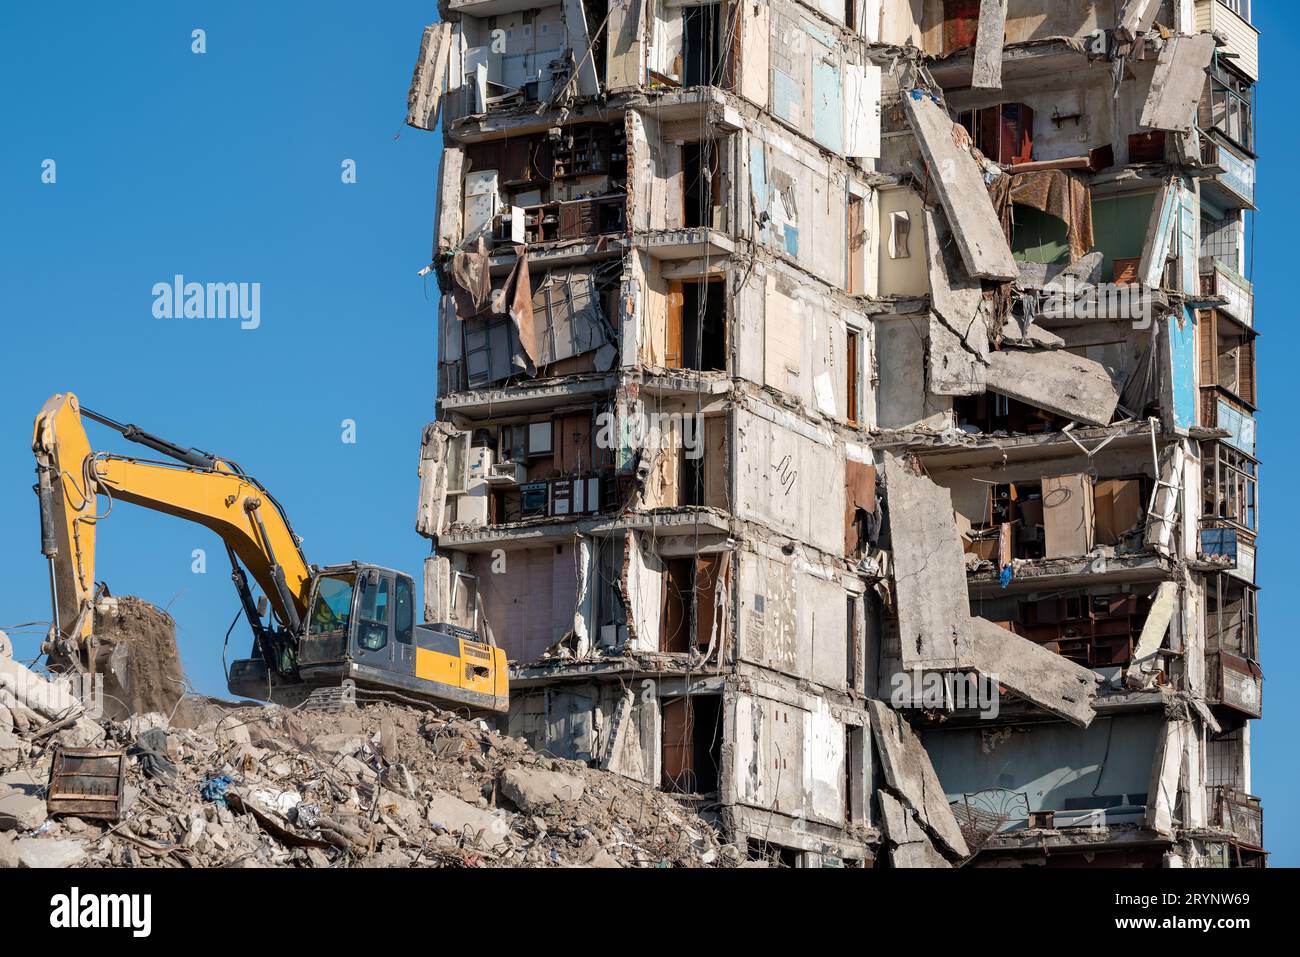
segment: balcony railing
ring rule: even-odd
[[[1259,798],[1228,787],[1210,786],[1208,790],[1210,822],[1212,827],[1220,828],[1232,836],[1236,842],[1246,847],[1257,849],[1263,848],[1263,821],[1262,804]]]
[[[1244,208],[1255,209],[1256,162],[1254,158],[1232,146],[1216,131],[1203,131],[1202,142],[1202,163],[1218,172],[1202,180],[1202,188],[1215,199],[1228,208]]]
[[[1207,653],[1206,660],[1208,696],[1212,703],[1226,706],[1254,718],[1260,717],[1262,712],[1262,670],[1256,661],[1225,651]]]
[[[1248,328],[1253,328],[1253,285],[1225,263],[1213,257],[1201,257],[1200,264],[1202,294],[1209,296],[1220,296],[1228,300],[1219,309]]]
[[[1253,413],[1219,385],[1201,386],[1201,424],[1208,428],[1221,428],[1231,433],[1223,441],[1254,458],[1256,447],[1256,426]]]

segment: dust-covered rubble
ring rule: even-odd
[[[225,866],[692,867],[740,865],[743,856],[735,847],[721,843],[712,825],[669,795],[609,772],[538,754],[521,739],[500,734],[483,721],[385,702],[331,712],[236,704],[187,695],[171,716],[151,712],[120,721],[77,718],[50,734],[50,720],[11,700],[0,735],[7,743],[0,766],[0,866],[205,867]],[[46,814],[45,797],[54,751],[61,745],[125,750],[128,754],[122,817],[114,823]]]

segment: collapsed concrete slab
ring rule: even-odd
[[[878,795],[881,812],[881,823],[888,844],[891,864],[897,868],[950,868],[952,865],[935,846],[910,809],[885,790],[879,790]]]
[[[951,493],[924,476],[912,472],[902,458],[886,453],[884,463],[898,613],[902,663],[905,668],[950,669],[968,666],[971,653],[971,639],[965,562],[954,516]]]
[[[1143,127],[1181,133],[1189,133],[1196,122],[1197,109],[1205,86],[1205,71],[1209,66],[1218,42],[1212,34],[1205,33],[1192,36],[1171,36],[1160,54],[1149,92],[1143,107],[1140,123]]]
[[[426,27],[422,36],[420,49],[408,94],[408,112],[406,121],[409,126],[430,131],[436,129],[439,119],[440,107],[445,85],[451,46],[452,23],[440,22]]]
[[[968,856],[969,850],[925,749],[909,724],[882,700],[868,700],[869,713],[886,783],[915,814],[917,821],[948,851],[960,857]]]
[[[1025,638],[1014,634],[985,619],[973,618],[976,665],[981,674],[995,678],[1000,685],[1047,711],[1081,728],[1086,728],[1095,716],[1094,704],[1097,692],[1097,677],[1093,671]]]
[[[1008,0],[981,0],[971,85],[974,89],[1001,90],[1002,58]]]
[[[946,111],[926,90],[914,89],[904,95],[902,101],[910,124],[917,137],[922,155],[930,170],[929,182],[937,192],[945,210],[968,273],[972,278],[1008,281],[1017,278],[1019,272],[984,182],[982,172],[967,144],[953,135],[954,124]]]
[[[1105,425],[1110,423],[1119,400],[1119,393],[1110,374],[1101,363],[1060,350],[1038,352],[1019,350],[1003,350],[990,353],[987,380],[989,389],[1026,403],[1086,424]]]

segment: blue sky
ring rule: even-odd
[[[414,532],[420,427],[435,415],[435,280],[416,276],[430,258],[439,147],[436,135],[404,127],[405,99],[423,27],[437,16],[435,2],[424,2],[5,4],[0,17],[0,86],[6,120],[0,157],[0,215],[5,235],[0,280],[5,335],[0,386],[0,526],[7,546],[0,551],[0,627],[49,617],[48,590],[39,546],[30,449],[32,419],[48,395],[72,389],[88,407],[178,441],[232,457],[264,483],[286,506],[311,562],[372,561],[418,574],[430,544]],[[136,594],[170,609],[188,674],[203,692],[224,692],[220,642],[238,606],[220,541],[202,527],[120,505],[100,527],[99,574],[117,594]],[[261,325],[244,331],[235,320],[157,320],[151,288],[179,273],[194,281],[261,282]],[[92,440],[101,448],[150,454],[91,423]],[[231,650],[243,657],[251,640],[241,620]],[[191,573],[193,549],[207,549],[207,574]],[[206,54],[190,51],[195,28],[206,30]],[[341,182],[343,160],[356,161],[357,183]],[[19,634],[18,652],[35,655],[37,637]],[[342,420],[356,421],[356,444],[342,442]],[[57,163],[54,185],[40,182],[45,159]]]
[[[0,15],[0,89],[6,122],[0,154],[0,288],[5,360],[0,371],[0,567],[0,627],[50,617],[45,564],[39,553],[30,446],[32,418],[48,395],[71,388],[90,407],[178,441],[232,457],[269,487],[287,509],[311,562],[370,561],[418,573],[429,546],[414,531],[419,429],[435,414],[435,283],[415,275],[429,260],[436,193],[437,137],[404,127],[405,96],[423,25],[437,16],[433,0],[361,3],[232,3],[6,4]],[[1300,826],[1289,813],[1300,785],[1294,748],[1300,721],[1291,691],[1300,653],[1289,637],[1300,522],[1290,491],[1300,449],[1274,421],[1295,401],[1297,373],[1283,360],[1300,354],[1300,332],[1286,318],[1300,192],[1284,171],[1300,150],[1299,128],[1272,110],[1300,81],[1300,43],[1278,4],[1255,3],[1264,78],[1257,95],[1261,210],[1252,233],[1260,348],[1262,493],[1260,567],[1265,720],[1254,725],[1254,791],[1265,799],[1266,842],[1276,864],[1300,865]],[[137,594],[171,611],[188,674],[201,691],[222,693],[220,643],[237,605],[216,536],[176,519],[119,506],[100,529],[99,574],[117,594]],[[156,320],[151,289],[179,272],[191,280],[261,282],[261,326],[243,331],[234,320]],[[130,445],[94,426],[93,441],[118,451]],[[18,654],[35,655],[38,635],[19,632]],[[208,550],[207,574],[191,573],[193,549]],[[206,30],[207,53],[191,53],[191,30]],[[241,620],[231,650],[242,656],[250,639]],[[355,160],[357,183],[341,183],[341,163]],[[356,444],[341,441],[343,419],[356,420]],[[57,182],[40,182],[45,159],[56,161]]]

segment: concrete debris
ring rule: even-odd
[[[893,866],[899,868],[951,868],[951,863],[938,850],[925,831],[917,821],[914,812],[887,791],[879,790],[878,795],[881,812],[882,829],[889,845],[889,857]]]
[[[7,788],[0,791],[0,831],[30,831],[40,826],[46,819],[46,807],[45,800],[36,794],[17,789]]]
[[[84,862],[88,855],[80,842],[73,840],[61,840],[39,837],[19,839],[15,844],[18,867],[32,869],[43,868],[66,868],[78,866]]]
[[[963,858],[970,852],[925,749],[909,724],[883,701],[872,699],[868,704],[875,741],[880,755],[884,778],[887,785],[916,816],[916,821],[948,851]]]
[[[530,813],[541,810],[550,805],[579,800],[583,794],[584,786],[582,778],[542,769],[510,768],[501,775],[500,784],[502,794],[523,811]]]
[[[1085,424],[1106,425],[1110,423],[1119,400],[1119,392],[1109,372],[1100,362],[1062,350],[1047,351],[1001,350],[990,353],[987,375],[988,389]]]
[[[177,714],[198,713],[201,724],[168,723],[165,715],[138,715],[126,722],[100,721],[101,736],[112,745],[126,747],[151,726],[165,728],[166,754],[176,769],[172,783],[147,773],[142,750],[128,758],[126,812],[116,827],[67,815],[46,819],[44,793],[52,759],[52,749],[23,731],[21,766],[0,778],[0,860],[24,867],[187,866],[248,866],[695,867],[739,864],[744,854],[720,843],[713,826],[670,796],[610,772],[540,756],[521,740],[490,730],[483,721],[385,703],[333,713],[187,699]],[[204,785],[220,777],[228,779],[219,801],[202,800]]]

